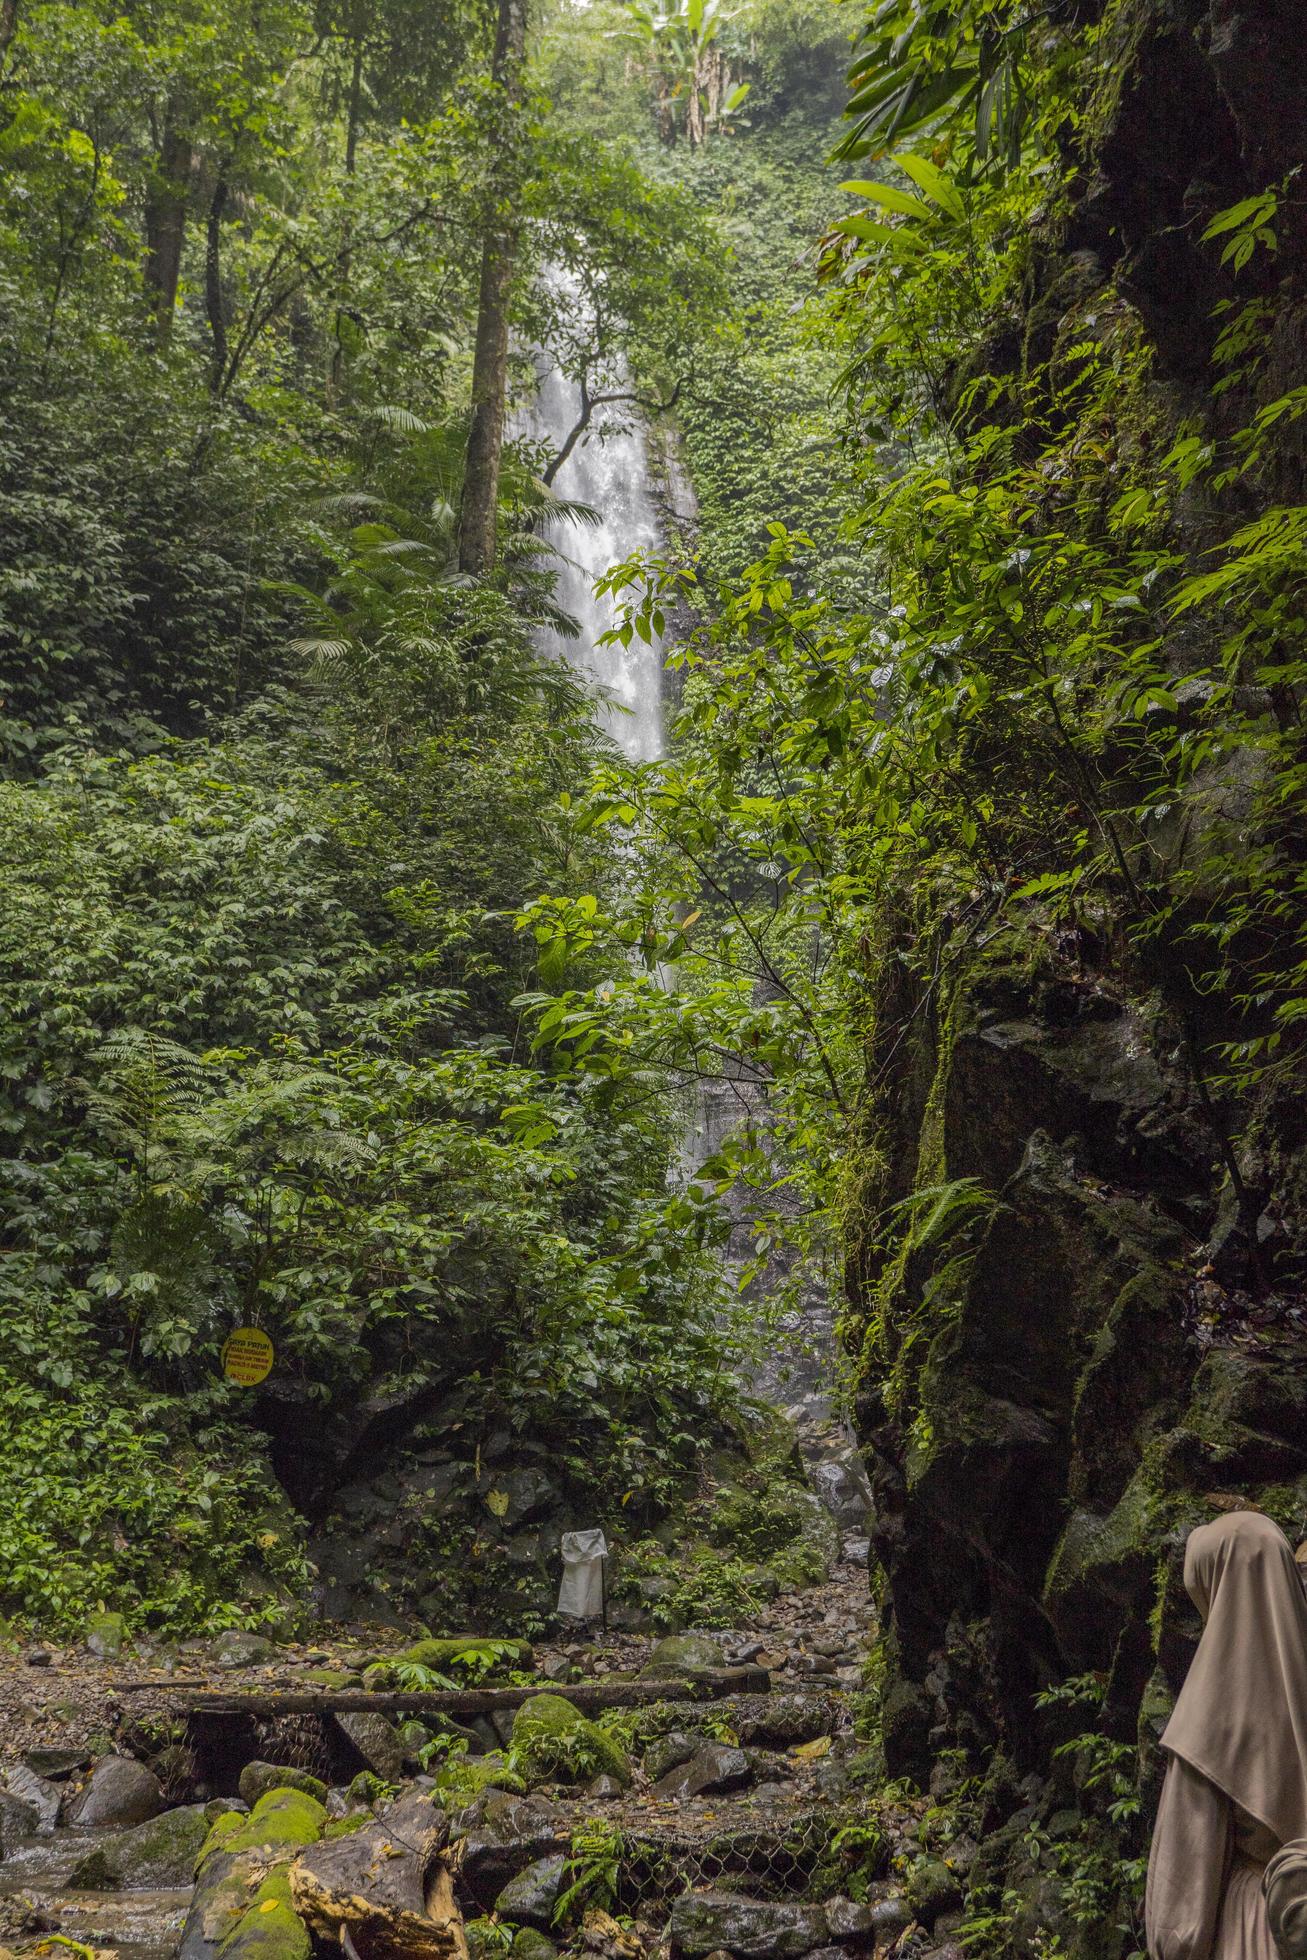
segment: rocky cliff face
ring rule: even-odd
[[[857,1262],[850,1281],[860,1328],[884,1314],[903,1330],[891,1373],[868,1369],[859,1407],[860,1432],[878,1504],[872,1571],[880,1580],[886,1763],[944,1796],[983,1776],[981,1874],[1010,1899],[984,1952],[1028,1952],[1021,1929],[1045,1883],[1027,1833],[1056,1846],[1107,1810],[1103,1784],[1086,1789],[1084,1752],[1054,1752],[1091,1719],[1105,1740],[1139,1749],[1144,1807],[1113,1839],[1119,1858],[1143,1851],[1158,1766],[1155,1739],[1198,1632],[1179,1579],[1185,1533],[1222,1506],[1254,1501],[1299,1539],[1307,1528],[1307,1345],[1301,1322],[1307,1254],[1307,1118],[1300,1084],[1282,1082],[1245,1106],[1223,1108],[1194,1073],[1194,1023],[1165,970],[1141,971],[1099,937],[1006,925],[964,945],[944,924],[899,928],[870,1049],[882,1125],[867,1150],[874,1208],[926,1187],[951,1193],[958,1219],[884,1268]],[[1009,357],[1014,368],[1049,357],[1069,313],[1095,300],[1135,310],[1154,348],[1154,403],[1164,428],[1199,415],[1208,431],[1239,426],[1261,403],[1307,381],[1303,206],[1286,212],[1278,254],[1252,276],[1265,303],[1266,360],[1255,383],[1212,399],[1213,309],[1233,292],[1200,234],[1211,215],[1295,170],[1307,145],[1307,75],[1284,52],[1302,39],[1302,7],[1133,0],[1105,24],[1112,56],[1069,228],[1045,254]],[[1115,1956],[1131,1946],[1105,1901],[1080,1924],[1063,1903],[1038,1908],[1074,1953]],[[1302,423],[1271,457],[1272,500],[1301,501],[1305,489]],[[1179,514],[1194,553],[1251,514],[1210,501]],[[1093,1718],[1037,1698],[1052,1685],[1093,1671]],[[1209,1002],[1204,1042],[1229,1032]],[[1173,665],[1182,673],[1192,654],[1177,640]]]

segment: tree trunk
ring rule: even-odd
[[[0,73],[2,73],[7,60],[8,52],[17,30],[18,20],[18,0],[0,0]]]
[[[228,356],[228,339],[221,282],[220,230],[223,213],[228,197],[228,188],[225,178],[220,175],[214,189],[208,212],[206,243],[205,276],[206,308],[212,341],[209,384],[211,394],[216,397],[221,394],[226,373]]]
[[[146,246],[145,277],[158,344],[165,345],[171,332],[179,282],[193,151],[190,136],[177,127],[171,109],[165,122],[162,146],[156,161],[146,207]]]
[[[338,398],[344,377],[344,329],[346,318],[345,297],[349,290],[352,267],[352,221],[347,201],[343,230],[337,302],[334,323],[334,341],[328,385],[328,404],[334,404]],[[364,50],[361,28],[355,37],[348,104],[345,161],[346,186],[352,187],[357,167],[357,144],[362,101],[363,56]]]
[[[509,305],[515,269],[519,231],[515,216],[510,215],[499,221],[492,220],[483,245],[472,391],[472,417],[466,452],[459,525],[459,569],[479,576],[489,572],[495,563],[497,504],[505,425],[509,340]],[[517,106],[525,55],[528,0],[499,0],[493,78],[504,88],[510,114]]]

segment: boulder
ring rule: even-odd
[[[905,1898],[895,1895],[880,1900],[870,1907],[872,1939],[877,1949],[892,1942],[913,1923],[913,1913]]]
[[[37,1776],[52,1781],[62,1781],[77,1772],[90,1768],[91,1756],[87,1750],[73,1747],[39,1746],[25,1751],[22,1758],[24,1765]]]
[[[873,1509],[869,1480],[856,1447],[852,1443],[832,1452],[811,1467],[810,1476],[820,1498],[841,1529],[847,1533],[865,1530]]]
[[[817,1905],[754,1899],[722,1893],[685,1893],[673,1903],[669,1926],[672,1950],[698,1960],[721,1948],[739,1960],[798,1960],[830,1941],[824,1909]]]
[[[631,1771],[625,1752],[612,1736],[559,1695],[547,1693],[532,1697],[517,1710],[512,1731],[512,1744],[524,1774],[533,1781],[587,1782],[600,1773],[610,1775],[624,1785],[630,1782]]]
[[[397,1732],[390,1722],[380,1713],[342,1713],[334,1717],[335,1722],[365,1765],[386,1783],[397,1784],[403,1778],[405,1751]]]
[[[104,1835],[73,1867],[67,1882],[70,1888],[102,1891],[183,1888],[191,1883],[195,1865],[208,1834],[209,1824],[204,1805],[177,1807],[139,1825]]]
[[[492,1790],[477,1800],[457,1821],[462,1834],[460,1865],[462,1880],[477,1902],[488,1912],[509,1880],[538,1860],[556,1852],[562,1832],[554,1808],[538,1799],[522,1798]]]
[[[563,1853],[556,1853],[536,1861],[508,1882],[495,1900],[495,1911],[501,1919],[547,1932],[552,1927],[554,1911],[562,1892],[567,1859]]]
[[[689,1760],[709,1739],[706,1735],[679,1730],[674,1730],[652,1741],[644,1752],[642,1763],[645,1773],[653,1783],[659,1781],[671,1771]]]
[[[513,1960],[558,1960],[558,1950],[554,1943],[534,1928],[524,1927],[515,1935],[511,1950]]]
[[[132,1758],[112,1754],[103,1757],[95,1764],[85,1785],[68,1810],[68,1821],[81,1826],[129,1826],[145,1822],[157,1816],[166,1806],[162,1786],[152,1771]]]
[[[52,1830],[57,1822],[63,1795],[58,1785],[35,1773],[23,1763],[9,1770],[5,1778],[5,1787],[7,1794],[18,1800],[34,1814],[36,1830],[43,1832]]]
[[[115,1660],[121,1655],[126,1639],[126,1627],[123,1615],[115,1612],[101,1612],[90,1619],[87,1624],[84,1643],[88,1653],[99,1658]]]
[[[498,1640],[480,1636],[466,1635],[424,1639],[399,1652],[379,1658],[366,1670],[368,1687],[389,1687],[395,1683],[394,1669],[401,1665],[417,1665],[459,1681],[480,1681],[494,1674],[513,1670],[530,1671],[534,1665],[534,1651],[529,1642],[521,1640]]]
[[[320,1779],[305,1771],[256,1760],[245,1765],[240,1774],[238,1787],[241,1799],[252,1808],[262,1796],[273,1790],[284,1788],[299,1790],[324,1803],[328,1794],[327,1785]]]
[[[666,1636],[655,1645],[641,1671],[644,1677],[687,1676],[723,1669],[725,1663],[722,1649],[715,1640],[700,1632]]]
[[[290,1897],[290,1862],[320,1837],[326,1818],[324,1807],[305,1792],[282,1789],[264,1795],[247,1816],[226,1812],[211,1827],[196,1864],[196,1887],[175,1960],[179,1960],[251,1960],[310,1960],[311,1944],[307,1927],[295,1911]]]
[[[290,1893],[296,1910],[311,1932],[325,1944],[340,1943],[341,1928],[346,1929],[360,1960],[467,1960],[467,1945],[449,1870],[439,1855],[447,1834],[448,1821],[426,1793],[413,1793],[354,1831],[316,1843],[302,1852],[290,1870]]]
[[[684,1800],[706,1794],[731,1791],[744,1787],[751,1779],[749,1759],[743,1750],[723,1744],[709,1743],[699,1748],[689,1760],[674,1768],[654,1786],[652,1795],[659,1800]]]
[[[917,1865],[908,1876],[906,1897],[917,1918],[928,1927],[932,1927],[941,1916],[958,1908],[962,1902],[962,1888],[956,1875],[941,1859],[927,1858]]]
[[[825,1907],[829,1935],[833,1941],[862,1940],[870,1938],[874,1930],[873,1909],[870,1905],[838,1895],[826,1900]]]
[[[263,1635],[236,1629],[229,1629],[217,1637],[211,1650],[214,1662],[220,1667],[236,1669],[266,1664],[275,1657],[277,1650],[273,1642]]]
[[[38,1813],[35,1805],[8,1791],[0,1793],[0,1861],[8,1856],[18,1845],[38,1829]]]

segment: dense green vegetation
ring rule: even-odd
[[[623,849],[570,814],[604,748],[577,687],[531,652],[532,624],[556,617],[537,518],[557,507],[539,445],[510,438],[500,477],[497,568],[473,580],[457,569],[472,356],[485,325],[469,250],[511,202],[529,221],[515,269],[509,405],[529,399],[536,339],[595,384],[622,358],[662,393],[743,333],[717,213],[731,179],[724,171],[692,181],[647,123],[646,79],[622,50],[621,110],[594,139],[592,67],[550,101],[579,25],[567,8],[534,26],[532,83],[521,103],[491,71],[494,22],[478,5],[336,11],[292,3],[274,9],[25,5],[6,34],[0,83],[0,342],[5,869],[0,907],[5,1083],[3,1401],[22,1498],[0,1525],[0,1607],[57,1624],[104,1596],[148,1624],[281,1615],[304,1591],[303,1537],[269,1462],[301,1506],[330,1498],[330,1444],[305,1458],[303,1432],[379,1405],[423,1409],[455,1387],[467,1449],[498,1422],[550,1442],[585,1501],[658,1515],[730,1398],[714,1206],[670,1177],[677,1124],[668,1084],[640,1069],[601,1083],[532,1060],[515,999],[535,981],[534,948],[513,917],[536,893],[603,906],[624,881]],[[278,1352],[271,1393],[257,1398],[222,1381],[218,1352],[237,1324],[265,1328]],[[748,47],[759,101],[779,114],[787,28],[761,5]],[[592,319],[563,318],[539,267],[562,262],[602,304]],[[619,46],[584,23],[588,59],[606,62]]]

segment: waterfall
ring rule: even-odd
[[[662,645],[633,638],[630,648],[598,645],[600,636],[617,622],[614,607],[595,593],[595,581],[613,565],[641,547],[658,549],[663,539],[651,492],[647,433],[638,420],[601,410],[559,471],[553,486],[558,497],[592,507],[600,521],[592,526],[554,519],[545,534],[559,555],[556,601],[581,627],[578,641],[545,626],[537,631],[539,649],[588,676],[600,697],[603,724],[631,761],[655,760],[662,752]],[[526,425],[529,433],[547,440],[557,454],[581,414],[580,387],[542,355],[538,395]]]

